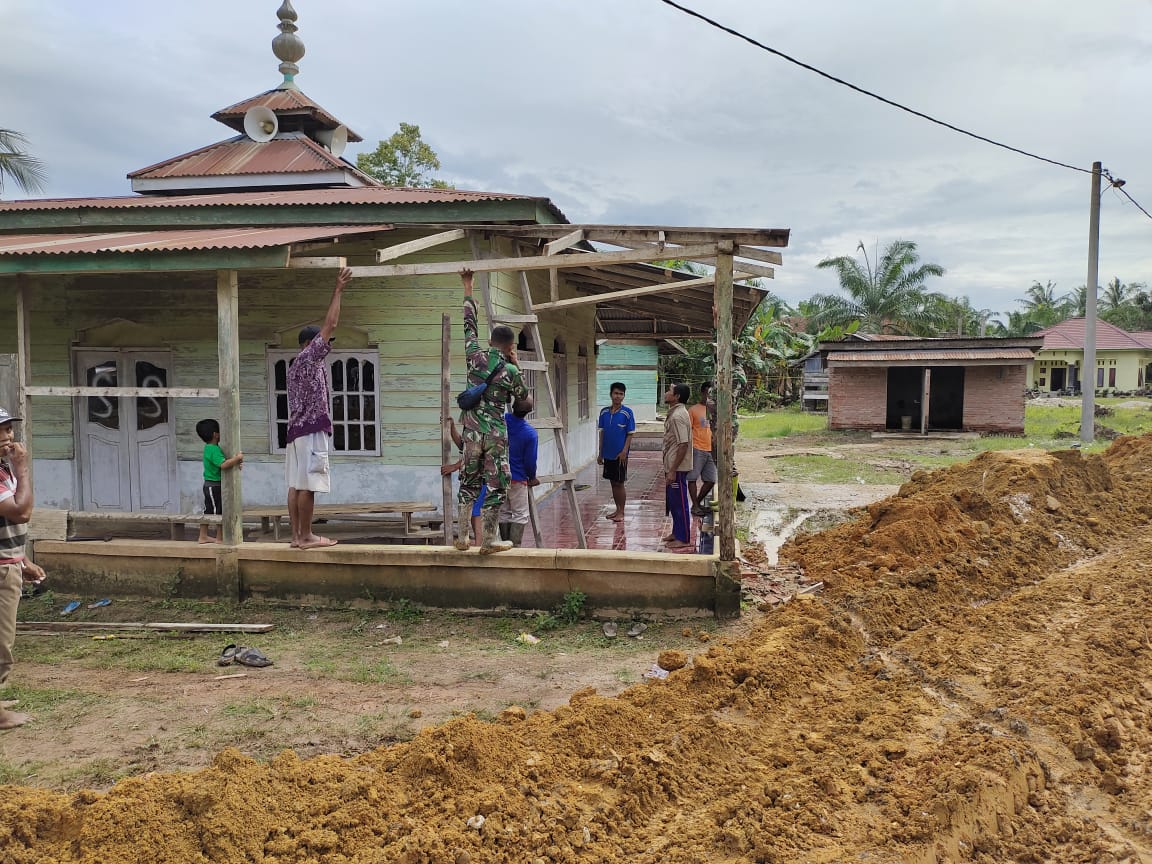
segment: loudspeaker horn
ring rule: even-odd
[[[316,137],[319,142],[328,148],[333,155],[339,157],[344,151],[348,142],[348,131],[345,126],[341,125],[331,130],[321,130],[316,133]]]
[[[244,116],[244,130],[248,137],[257,142],[268,142],[278,133],[278,122],[275,113],[265,106],[254,106],[247,111]]]

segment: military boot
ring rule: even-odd
[[[466,507],[462,505],[458,505],[456,538],[453,546],[460,551],[468,551],[470,544],[469,536],[471,515],[471,507]]]
[[[499,512],[497,507],[486,507],[482,512],[484,534],[483,543],[480,549],[480,554],[493,554],[511,549],[513,544],[508,541],[499,539]]]

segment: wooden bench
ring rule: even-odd
[[[332,520],[383,525],[394,522],[401,530],[398,536],[405,538],[430,538],[442,535],[442,531],[433,530],[432,525],[442,524],[442,517],[415,518],[415,514],[436,511],[435,504],[426,502],[380,502],[315,505],[313,513],[313,520]],[[246,519],[259,518],[263,532],[271,530],[275,540],[281,540],[281,520],[288,518],[288,512],[286,506],[253,507],[245,508],[243,514]],[[400,519],[390,518],[398,514]]]
[[[68,511],[67,522],[68,527],[67,534],[73,535],[75,523],[89,523],[93,522],[144,525],[169,525],[171,540],[183,539],[186,524],[198,525],[202,524],[221,525],[222,517],[218,515],[150,512],[104,511]],[[64,537],[57,539],[68,539]]]

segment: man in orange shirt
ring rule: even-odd
[[[717,468],[712,452],[713,437],[711,419],[714,415],[715,408],[710,399],[712,386],[710,382],[704,382],[700,388],[700,400],[688,409],[692,425],[693,467],[687,477],[692,506],[691,515],[702,516],[706,515],[709,496],[717,481]],[[696,482],[700,482],[699,491]]]

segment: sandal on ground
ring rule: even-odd
[[[217,665],[221,667],[231,665],[234,661],[238,653],[241,649],[234,644],[228,644],[222,651],[217,661]]]
[[[245,666],[261,668],[273,665],[273,661],[264,654],[259,649],[251,647],[240,647],[234,658],[235,662]]]

